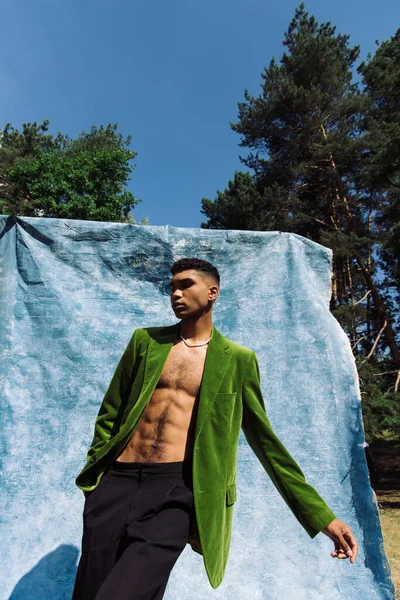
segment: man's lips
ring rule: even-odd
[[[176,304],[171,305],[174,307],[172,308],[177,308],[184,307],[184,304],[178,303]]]

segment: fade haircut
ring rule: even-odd
[[[220,285],[220,277],[218,271],[214,265],[207,261],[193,257],[188,258],[182,258],[174,262],[169,271],[174,275],[183,271],[188,270],[194,270],[199,271],[206,274],[212,278],[219,287]]]

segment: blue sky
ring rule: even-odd
[[[242,101],[245,87],[255,96],[260,92],[261,73],[274,55],[278,61],[285,49],[282,44],[284,34],[300,1],[220,0],[185,1],[85,0],[15,0],[2,5],[0,128],[7,122],[20,129],[22,122],[49,120],[52,133],[60,131],[74,137],[91,126],[118,122],[121,133],[132,136],[132,149],[138,153],[130,187],[142,201],[133,213],[138,222],[144,214],[152,225],[171,225],[181,227],[198,227],[207,218],[200,213],[202,197],[215,198],[217,189],[224,190],[235,171],[243,168],[238,157],[247,151],[238,147],[241,138],[230,129],[229,122],[237,120],[237,102]],[[360,45],[361,54],[356,66],[376,49],[375,40],[383,41],[393,36],[400,25],[400,3],[396,0],[338,0],[334,3],[313,0],[305,3],[306,10],[320,22],[332,21],[337,33],[350,34],[350,45]]]

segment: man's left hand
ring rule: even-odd
[[[351,528],[342,521],[338,519],[334,519],[331,523],[322,530],[323,533],[333,540],[336,549],[330,553],[333,558],[343,559],[350,558],[351,563],[355,562],[358,550],[358,545]]]

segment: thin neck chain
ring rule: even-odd
[[[180,334],[179,334],[181,338],[188,347],[197,347],[205,345],[211,340],[212,334],[210,337],[207,341],[201,343],[193,344],[189,344],[185,338]]]

